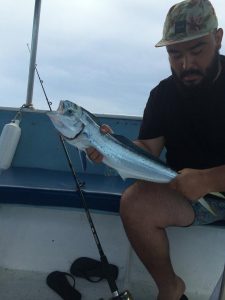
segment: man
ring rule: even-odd
[[[165,146],[167,151],[166,157],[168,165],[180,173],[170,184],[160,184],[148,182],[138,181],[128,188],[122,196],[120,213],[128,237],[137,254],[155,281],[159,291],[157,300],[172,300],[187,299],[185,295],[185,283],[174,271],[170,258],[168,241],[165,229],[170,226],[188,226],[192,224],[205,224],[225,218],[225,201],[208,193],[225,191],[225,57],[219,55],[223,33],[222,28],[218,29],[217,18],[211,3],[207,0],[186,0],[175,5],[169,10],[164,24],[163,37],[156,47],[166,46],[172,73],[170,77],[162,81],[152,90],[144,112],[139,138],[135,143],[144,148],[158,157]],[[200,205],[197,201],[200,197],[204,197],[216,213],[217,218]],[[101,161],[102,156],[93,149],[88,149],[89,157],[95,161]],[[109,131],[108,127],[103,127],[102,131]]]

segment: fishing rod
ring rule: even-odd
[[[73,176],[77,189],[85,211],[86,216],[92,232],[97,248],[99,252],[100,258],[103,268],[104,276],[106,279],[110,288],[112,295],[111,299],[124,300],[131,300],[133,299],[129,291],[126,290],[120,294],[115,281],[110,271],[110,266],[107,258],[104,252],[101,244],[91,216],[90,211],[88,206],[82,190],[82,185],[79,180],[77,173],[74,168],[69,154],[66,146],[64,137],[59,133],[58,133],[61,143],[63,147],[69,167]],[[43,83],[43,81],[40,76],[39,72],[37,68],[37,64],[35,64],[35,70],[46,100],[50,111],[52,111],[52,102],[48,98]],[[27,45],[29,52],[31,52],[28,43]]]

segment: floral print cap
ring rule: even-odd
[[[216,16],[215,11],[210,1],[206,0],[185,0],[171,7],[168,13],[164,24],[163,33],[163,38],[154,46],[158,47],[171,45],[177,43],[188,41],[204,36],[208,34],[218,27],[218,21]]]

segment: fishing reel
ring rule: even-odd
[[[115,300],[113,299],[118,300],[134,300],[131,294],[128,290],[125,290],[125,291],[119,294],[120,295],[114,298],[109,299],[111,300]]]
[[[119,299],[124,300],[134,300],[132,296],[128,290],[126,290],[119,295]]]

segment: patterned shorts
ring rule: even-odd
[[[195,219],[193,223],[193,225],[204,225],[214,223],[218,221],[225,221],[225,199],[212,195],[206,195],[204,198],[210,206],[215,213],[217,215],[214,215],[211,213],[204,207],[198,202],[192,204],[195,214]]]

